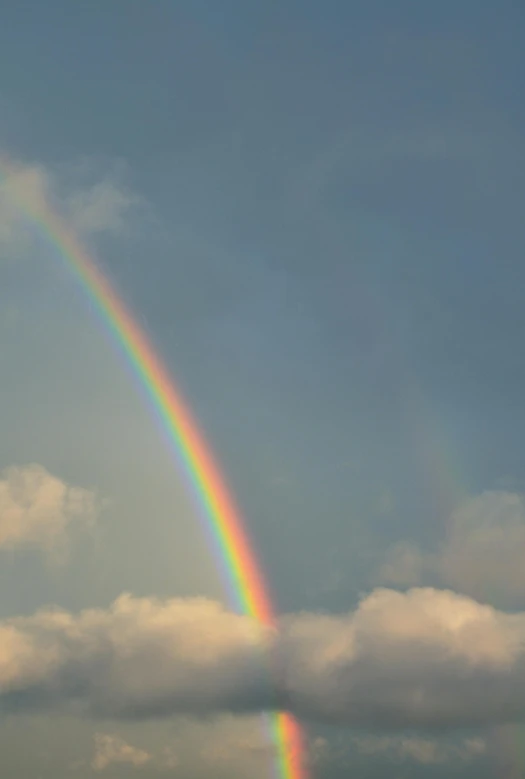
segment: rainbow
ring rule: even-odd
[[[44,193],[27,193],[17,183],[17,175],[24,170],[4,157],[0,162],[5,185],[15,207],[33,222],[58,252],[83,291],[94,306],[116,345],[130,366],[146,394],[153,412],[158,416],[173,453],[182,467],[224,570],[231,599],[236,609],[266,625],[275,625],[275,618],[265,582],[238,509],[214,460],[211,450],[191,413],[189,407],[145,333],[106,276]],[[273,712],[266,715],[277,754],[277,775],[283,779],[305,779],[305,751],[302,730],[294,718],[286,712]]]

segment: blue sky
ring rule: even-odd
[[[359,2],[139,1],[6,3],[0,28],[0,147],[18,166],[26,192],[44,186],[123,293],[186,393],[239,500],[280,612],[345,615],[352,627],[390,647],[388,613],[398,608],[414,630],[406,657],[424,634],[422,597],[445,620],[490,604],[499,626],[509,612],[525,613],[524,405],[523,204],[525,192],[524,11],[518,2]],[[118,619],[110,604],[122,594],[168,603],[165,619],[192,595],[223,602],[219,578],[187,490],[140,395],[79,290],[57,262],[56,254],[13,210],[7,183],[0,190],[0,471],[0,621],[56,605],[76,616],[84,609],[101,609],[101,620]],[[232,714],[231,699],[209,723],[176,708],[166,720],[69,717],[32,707],[14,716],[7,696],[2,752],[9,770],[21,776],[92,776],[159,775],[177,769],[182,776],[226,775],[263,777],[270,769],[257,720]],[[445,734],[410,714],[404,731],[402,703],[390,720],[381,708],[394,681],[365,720],[343,705],[344,715],[326,714],[333,677],[327,672],[310,690],[297,678],[298,712],[307,722],[314,777],[341,777],[352,767],[362,776],[479,775],[515,775],[493,727],[504,725],[489,710],[482,724],[468,710],[444,713]],[[511,721],[525,717],[525,704],[502,696]],[[383,633],[369,633],[368,615],[376,610]],[[282,642],[298,653],[308,649],[285,632]],[[466,645],[497,645],[492,639],[466,638]],[[67,501],[82,501],[81,523]],[[155,662],[146,657],[145,686]]]

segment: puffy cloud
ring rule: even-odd
[[[287,696],[294,708],[307,716],[357,724],[407,727],[412,725],[443,726],[466,724],[517,717],[523,708],[525,685],[522,679],[524,657],[521,648],[525,627],[525,615],[509,615],[452,592],[423,588],[401,593],[385,589],[376,590],[361,602],[357,610],[346,617],[308,615],[292,618],[281,640],[287,671]]]
[[[127,764],[137,767],[143,766],[151,760],[151,755],[144,750],[135,747],[129,744],[123,739],[116,735],[97,733],[95,736],[95,753],[90,766],[96,771],[101,771],[113,764]]]
[[[453,587],[473,596],[483,599],[506,599],[516,603],[525,593],[525,567],[523,563],[525,555],[525,504],[522,496],[515,493],[501,491],[485,493],[465,503],[452,517],[448,538],[436,561],[441,578]]]
[[[52,475],[39,465],[30,465],[25,467],[11,467],[1,472],[0,487],[0,549],[14,549],[22,547],[37,547],[49,552],[62,551],[66,533],[72,523],[92,524],[97,516],[99,505],[94,493],[88,490],[68,485],[60,479]]]
[[[508,614],[448,591],[423,588],[401,593],[385,589],[375,590],[347,615],[297,614],[285,618],[277,629],[267,629],[249,618],[230,613],[218,604],[205,599],[159,600],[122,595],[108,610],[87,610],[75,615],[62,611],[42,611],[30,617],[9,619],[0,623],[0,707],[47,707],[68,704],[90,714],[132,718],[179,714],[196,715],[224,711],[248,712],[280,707],[308,719],[387,728],[464,726],[512,721],[525,716],[525,614]]]
[[[249,710],[270,705],[274,697],[270,689],[267,657],[271,632],[249,619],[227,612],[217,603],[203,599],[176,599],[165,601],[122,595],[106,610],[86,610],[76,616],[60,610],[42,611],[30,617],[12,619],[0,623],[2,653],[0,657],[0,698],[49,705],[66,700],[77,702],[94,713],[133,717],[189,712],[196,713],[229,709]]]
[[[452,744],[429,738],[422,738],[411,736],[385,736],[369,735],[356,738],[354,742],[359,752],[366,755],[374,755],[381,754],[390,759],[401,761],[410,761],[426,765],[437,764],[454,761],[470,761],[483,755],[486,751],[486,745],[484,740],[480,738],[463,739],[459,744]]]
[[[521,604],[525,589],[525,503],[522,495],[505,491],[494,491],[485,493],[465,501],[451,516],[444,542],[436,552],[425,553],[416,546],[406,543],[398,544],[390,550],[379,572],[380,580],[387,583],[410,586],[433,579],[473,597],[500,605],[511,606]]]

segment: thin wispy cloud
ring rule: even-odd
[[[146,751],[131,745],[122,738],[112,734],[97,733],[94,738],[95,744],[95,752],[91,762],[91,766],[95,771],[100,772],[115,764],[123,764],[130,765],[136,768],[144,766],[151,761],[151,755]]]
[[[436,765],[454,762],[470,762],[484,755],[486,751],[486,742],[480,737],[462,739],[459,744],[452,744],[427,737],[423,738],[415,736],[385,736],[369,735],[355,738],[354,743],[358,751],[365,755],[380,755],[395,762],[412,762],[424,765]]]
[[[266,776],[276,758],[275,748],[259,716],[240,716],[222,715],[210,719],[198,720],[177,718],[170,729],[168,740],[165,733],[159,738],[151,739],[151,733],[144,735],[139,745],[134,736],[125,736],[114,730],[97,731],[93,736],[93,750],[90,760],[79,761],[72,767],[78,770],[88,766],[97,773],[111,775],[118,768],[131,770],[140,775],[204,774],[212,770],[217,777],[241,777],[247,774],[258,779]]]
[[[9,171],[0,178],[0,245],[3,255],[12,257],[28,250],[31,245],[31,232],[28,228],[26,215],[20,207],[20,203],[36,206],[42,201],[53,202],[74,230],[82,237],[86,238],[106,233],[119,235],[136,220],[136,212],[145,208],[145,201],[128,186],[124,184],[118,166],[114,166],[101,177],[97,166],[93,163],[92,170],[87,162],[78,167],[51,166],[9,159]]]
[[[130,191],[110,179],[107,179],[96,183],[86,189],[74,191],[65,199],[66,212],[69,217],[69,221],[80,234],[86,235],[108,232],[121,232],[131,217],[129,212],[141,204],[141,200]]]

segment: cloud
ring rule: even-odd
[[[94,738],[95,742],[95,753],[90,766],[96,771],[101,771],[113,764],[127,764],[137,767],[145,766],[151,759],[151,755],[147,752],[130,745],[123,739],[118,736],[109,734],[97,733]]]
[[[186,722],[178,736],[174,750],[183,762],[194,758],[197,753],[202,765],[226,771],[235,767],[243,770],[243,774],[253,775],[254,770],[263,774],[264,766],[269,766],[276,758],[276,750],[267,727],[263,727],[260,717],[219,717],[215,721],[197,724]]]
[[[400,585],[414,585],[426,580],[437,581],[478,599],[500,605],[514,606],[521,604],[525,593],[525,503],[522,495],[506,491],[492,491],[483,493],[464,502],[453,514],[450,519],[445,540],[435,552],[426,553],[414,545],[406,543],[399,544],[390,549],[379,573],[380,581]]]
[[[23,216],[19,208],[16,204],[16,199],[20,198],[26,202],[37,204],[48,196],[49,176],[43,167],[38,165],[26,165],[16,164],[12,169],[8,177],[3,178],[0,187],[0,248],[8,248],[11,252],[28,247],[27,234],[23,227]]]
[[[418,547],[408,542],[401,542],[390,548],[377,574],[379,581],[402,586],[411,586],[419,584],[422,580],[424,571],[428,564],[428,560]]]
[[[96,716],[147,718],[180,714],[196,716],[224,712],[253,712],[274,708],[284,708],[306,719],[363,726],[448,728],[514,721],[525,715],[525,613],[507,614],[450,591],[421,588],[402,593],[386,589],[375,590],[347,615],[298,614],[286,617],[275,631],[228,611],[216,603],[203,598],[160,600],[122,595],[107,610],[93,609],[75,615],[59,610],[48,610],[0,622],[0,707],[6,709],[68,707]]]
[[[95,521],[100,506],[93,491],[67,485],[64,481],[52,475],[39,465],[30,465],[25,467],[11,467],[0,473],[0,549],[11,550],[26,547],[35,547],[51,553],[63,552],[67,532],[73,523],[89,525]]]
[[[144,717],[178,713],[200,713],[225,710],[252,710],[270,705],[274,699],[270,690],[267,658],[271,632],[250,619],[227,612],[217,603],[204,599],[175,599],[166,601],[122,595],[106,610],[87,610],[75,616],[60,610],[42,611],[31,617],[14,619],[0,624],[3,652],[0,658],[0,699],[52,705],[69,699],[96,714],[129,717]]]
[[[495,721],[520,716],[524,703],[525,685],[522,680],[524,656],[520,647],[525,633],[525,615],[509,615],[449,591],[421,588],[402,593],[384,589],[377,589],[361,602],[357,610],[344,617],[309,615],[292,618],[281,638],[281,650],[285,655],[287,698],[293,709],[310,718],[364,725],[445,727]]]
[[[276,751],[268,728],[264,728],[260,716],[235,716],[227,715],[204,721],[178,718],[171,732],[168,745],[161,746],[163,741],[142,730],[141,741],[149,744],[147,748],[134,746],[129,739],[115,733],[96,733],[94,737],[94,753],[90,761],[78,761],[76,767],[83,767],[88,764],[96,771],[103,771],[118,763],[130,765],[136,769],[146,768],[149,775],[159,773],[164,774],[175,769],[182,775],[207,775],[211,768],[217,776],[239,776],[266,777],[276,758]]]
[[[326,738],[318,736],[312,739],[308,744],[308,756],[309,764],[313,766],[321,763],[326,760],[330,753],[330,746],[328,741]]]
[[[486,752],[486,745],[484,740],[480,738],[463,739],[458,745],[444,743],[435,739],[409,736],[384,736],[371,735],[355,738],[354,743],[360,753],[367,755],[376,755],[381,754],[390,759],[401,761],[410,761],[427,765],[446,763],[453,761],[467,762],[479,757]]]
[[[523,563],[525,552],[525,504],[522,496],[511,492],[487,492],[463,505],[452,517],[450,534],[438,558],[439,573],[452,586],[476,597],[487,598],[492,594],[496,597],[508,597],[514,601],[525,593],[525,567]]]
[[[105,179],[84,190],[73,191],[65,200],[66,207],[72,224],[80,232],[84,234],[91,234],[103,232],[119,232],[125,227],[125,219],[129,210],[140,204],[139,198],[110,179]]]
[[[0,184],[0,248],[8,249],[10,253],[19,254],[29,248],[30,235],[25,225],[25,216],[19,204],[26,204],[36,209],[43,203],[53,202],[64,217],[79,234],[85,237],[93,234],[122,232],[130,212],[143,205],[143,201],[128,187],[123,184],[118,169],[114,167],[101,178],[86,182],[86,165],[79,167],[81,176],[76,177],[69,171],[18,161],[9,161],[9,173]]]

